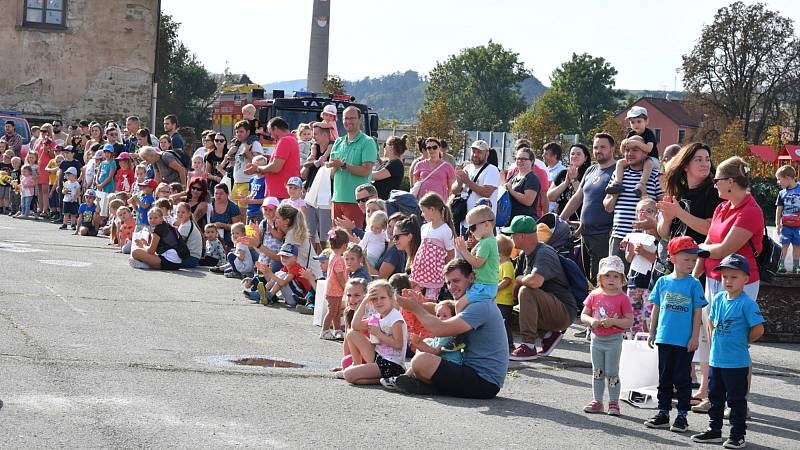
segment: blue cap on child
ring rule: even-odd
[[[743,271],[746,275],[750,276],[750,270],[748,261],[745,257],[737,253],[733,253],[722,260],[718,266],[713,269],[716,271],[718,271],[724,268],[734,269]]]

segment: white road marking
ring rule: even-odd
[[[68,260],[39,260],[37,261],[43,264],[59,266],[68,267],[86,267],[91,265],[93,263],[87,262],[76,261]]]
[[[67,305],[70,309],[79,314],[85,316],[87,315],[86,311],[78,308],[71,304],[65,297],[58,293],[52,288],[43,282],[37,279],[34,279],[35,282],[42,285],[48,290],[57,298]]]

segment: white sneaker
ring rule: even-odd
[[[335,330],[333,333],[335,339],[339,341],[343,341],[344,339],[344,332],[341,330]]]
[[[320,335],[320,339],[327,340],[336,340],[336,338],[332,330],[331,329],[327,329],[322,331]]]
[[[396,378],[398,377],[390,377],[388,378],[381,378],[380,380],[380,384],[384,387],[389,390],[396,390]]]

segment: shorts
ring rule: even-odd
[[[160,269],[163,270],[178,270],[182,267],[180,263],[175,263],[168,260],[165,256],[161,255],[159,255],[160,261],[161,259]]]
[[[400,365],[394,362],[388,360],[384,358],[377,353],[375,357],[375,362],[379,368],[382,378],[389,378],[401,375],[405,373],[405,369]]]
[[[494,398],[500,390],[500,387],[480,377],[474,369],[466,365],[461,365],[442,359],[437,369],[432,378],[432,383],[440,393],[445,395],[464,398],[487,399]]]
[[[10,186],[2,185],[4,186],[0,186],[0,201],[6,200],[10,200],[11,198],[11,190],[12,190],[11,186]]]
[[[785,245],[789,244],[794,245],[800,245],[800,227],[793,227],[783,226],[781,229],[780,241],[781,245]]]
[[[497,294],[497,285],[473,283],[467,291],[466,296],[470,303],[474,303],[482,301],[494,301]]]
[[[90,225],[82,224],[81,223],[80,228],[85,228],[88,230],[86,236],[97,236],[98,234],[98,227],[97,229],[94,225],[88,224]]]
[[[315,208],[307,205],[307,212],[306,217],[310,236],[311,234],[312,243],[320,243],[320,238],[327,239],[327,237],[323,234],[332,228],[331,215],[331,208]]]
[[[247,197],[249,194],[249,189],[250,185],[249,182],[245,182],[241,183],[234,183],[230,195],[232,199],[239,196],[243,197]],[[244,200],[240,201],[233,200],[239,207],[241,209],[246,209],[248,206]]]
[[[79,204],[76,202],[64,202],[63,205],[63,213],[66,214],[74,215],[78,215],[79,208]]]

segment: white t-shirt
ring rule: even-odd
[[[423,225],[421,229],[421,237],[424,238],[438,239],[443,242],[447,251],[454,250],[454,237],[452,231],[448,225],[443,223],[438,227],[433,230],[432,225],[429,221]]]
[[[476,184],[483,186],[488,185],[498,187],[500,182],[500,175],[499,170],[496,166],[489,164],[483,171],[477,179]],[[478,202],[482,197],[475,192],[472,191],[467,199],[467,211],[474,209]],[[480,169],[480,166],[476,168],[473,164],[469,164],[465,169],[471,181]],[[495,189],[490,196],[491,206],[496,215],[497,208],[498,189]],[[465,186],[462,194],[469,189]],[[463,221],[461,225],[466,225]]]
[[[559,160],[555,165],[551,167],[547,167],[546,170],[548,174],[548,181],[552,183],[561,172],[567,169]],[[557,208],[558,202],[549,202],[549,212],[553,212]]]
[[[385,359],[404,367],[405,358],[408,339],[408,333],[407,326],[402,315],[398,310],[393,308],[389,314],[385,317],[380,319],[379,326],[384,334],[392,337],[392,327],[394,323],[398,321],[402,322],[402,348],[396,349],[384,343],[376,344],[376,353]]]
[[[235,247],[237,253],[237,257],[234,261],[234,265],[237,270],[241,273],[248,273],[253,272],[254,264],[250,251],[249,247],[245,244],[241,243],[237,243]],[[244,254],[244,260],[240,260],[238,257],[238,252],[243,250]]]
[[[369,228],[365,233],[359,245],[365,252],[368,261],[374,266],[377,261],[383,254],[387,247],[388,237],[385,231],[379,233],[375,233]]]
[[[78,191],[81,185],[76,181],[65,181],[63,187],[68,191],[64,194],[63,199],[64,202],[69,202],[71,203],[78,202]]]
[[[234,166],[234,183],[249,183],[251,176],[244,173],[246,166],[249,162],[245,158],[245,144],[239,145],[239,147],[234,159],[235,159]],[[263,149],[261,145],[258,141],[252,143],[251,152],[253,156],[263,154]]]
[[[198,258],[202,257],[203,244],[202,239],[202,235],[199,228],[196,224],[192,227],[192,222],[190,221],[181,225],[178,229],[179,233],[185,240],[191,256]],[[190,232],[191,229],[191,234],[187,237]]]

